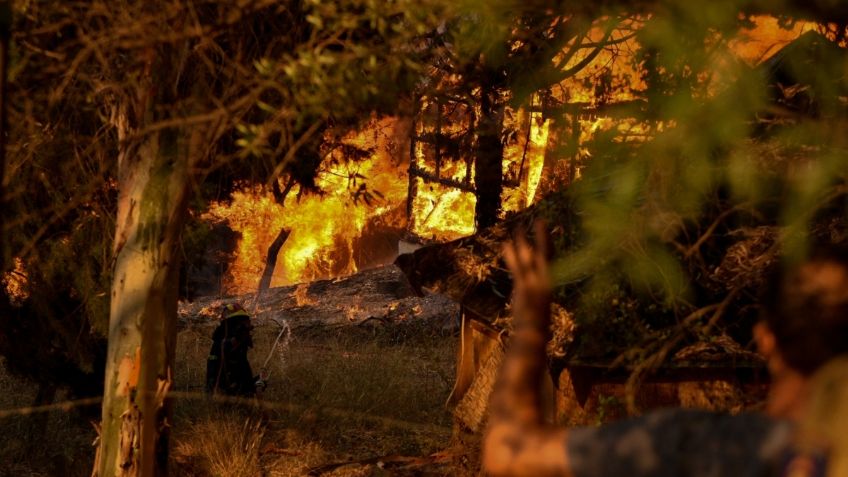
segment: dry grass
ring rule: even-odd
[[[274,354],[269,365],[271,380],[260,401],[235,404],[209,401],[202,393],[207,352],[211,342],[211,326],[197,326],[179,332],[176,370],[177,398],[172,436],[172,472],[176,476],[271,477],[299,476],[315,466],[388,455],[423,456],[447,447],[451,437],[451,417],[443,405],[453,383],[455,338],[425,335],[403,340],[373,332],[296,334],[285,351]],[[0,436],[0,476],[88,476],[92,465],[94,432],[88,417],[74,411],[50,413],[46,436],[31,436],[31,417],[17,416],[3,420]],[[455,475],[459,472],[442,466],[404,471],[382,469],[378,466],[346,465],[323,475],[336,476],[380,475]],[[16,391],[0,393],[0,410],[30,405],[37,389],[4,373],[0,365],[0,389]],[[267,356],[278,330],[268,326],[257,328],[251,359],[256,373]]]
[[[260,461],[260,448],[265,432],[265,426],[258,420],[247,418],[242,422],[235,416],[221,415],[214,419],[203,420],[188,425],[188,431],[183,438],[177,441],[173,449],[174,459],[186,469],[191,469],[193,474],[211,475],[223,477],[238,477],[252,475],[261,475],[263,471]]]
[[[452,384],[455,340],[449,337],[422,337],[403,344],[394,343],[384,337],[343,334],[324,334],[310,337],[295,337],[284,352],[275,354],[270,362],[271,380],[259,403],[229,404],[184,400],[177,403],[173,455],[180,475],[236,476],[241,475],[297,476],[316,466],[386,455],[427,455],[447,446],[450,439],[450,416],[443,406]],[[201,388],[210,332],[194,329],[181,332],[179,344],[183,357],[178,364],[178,379],[184,392]],[[255,331],[256,344],[251,359],[256,369],[266,359],[277,331],[268,326]],[[379,466],[342,466],[326,475],[380,475]],[[236,462],[240,463],[216,471],[213,462]],[[433,469],[428,473],[451,476],[456,473],[443,468]],[[242,449],[237,460],[227,454],[229,449]]]
[[[95,436],[93,428],[90,424],[87,416],[77,411],[67,413],[57,412],[32,416],[19,415],[0,419],[0,477],[48,477],[61,476],[74,477],[90,476],[94,452],[91,444]],[[25,408],[32,405],[37,392],[37,386],[7,374],[0,360],[0,409],[10,409]],[[44,419],[44,433],[37,431],[40,419]],[[65,398],[60,394],[57,398],[61,400]]]

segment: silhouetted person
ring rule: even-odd
[[[533,249],[523,237],[505,245],[504,256],[514,278],[514,306],[515,330],[499,381],[492,395],[490,423],[483,441],[483,468],[487,474],[497,476],[718,476],[846,476],[845,434],[848,428],[837,428],[848,420],[846,409],[848,354],[848,258],[844,251],[818,254],[798,265],[782,267],[769,278],[763,298],[762,321],[754,327],[755,342],[765,359],[772,380],[765,414],[748,413],[735,416],[704,411],[676,409],[659,411],[601,427],[570,429],[543,424],[538,383],[546,365],[545,347],[549,334],[551,290],[544,253],[546,235],[543,227],[537,224],[537,248]]]
[[[258,377],[253,374],[247,355],[249,349],[253,346],[252,335],[252,326],[249,314],[239,304],[228,304],[222,312],[222,320],[213,333],[213,343],[207,361],[206,390],[209,393],[220,393],[231,396],[251,397],[255,395]]]

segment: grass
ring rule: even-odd
[[[423,335],[400,342],[387,335],[377,335],[348,330],[346,332],[293,337],[290,344],[272,355],[269,365],[271,377],[260,407],[219,405],[184,401],[177,403],[174,456],[177,462],[193,463],[206,459],[201,475],[303,475],[307,468],[333,462],[341,462],[385,455],[426,455],[447,446],[451,436],[451,419],[444,403],[450,391],[454,369],[455,338]],[[260,473],[229,474],[208,472],[210,459],[197,456],[226,455],[223,451],[210,452],[215,448],[232,448],[234,444],[224,437],[211,442],[200,435],[237,434],[231,430],[258,417],[262,416],[254,434],[263,434],[255,448]],[[210,334],[199,330],[186,330],[180,335],[179,350],[192,353],[178,370],[189,391],[201,384]],[[257,328],[251,359],[255,373],[267,357],[277,334],[275,328]],[[343,467],[327,475],[365,475],[378,469],[352,465]],[[199,475],[195,464],[180,464],[185,475]],[[208,426],[225,426],[230,431],[209,432]]]
[[[96,435],[86,415],[78,411],[71,412],[57,412],[39,415],[16,415],[0,419],[0,477],[19,477],[90,476],[94,453],[92,443]],[[7,374],[0,360],[0,409],[25,408],[33,404],[37,391],[37,385]],[[46,419],[44,436],[38,429],[40,419]],[[60,393],[56,399],[61,400],[66,398]]]
[[[421,333],[399,337],[396,333],[355,329],[342,332],[318,332],[295,334],[287,345],[271,354],[269,385],[258,402],[222,403],[209,400],[202,394],[207,354],[211,343],[211,326],[194,326],[179,332],[175,371],[176,395],[171,443],[172,474],[178,476],[297,476],[316,466],[383,456],[425,456],[449,446],[451,439],[451,417],[444,404],[452,386],[456,338]],[[0,476],[89,476],[92,463],[94,431],[87,418],[75,411],[50,413],[45,436],[31,438],[31,417],[15,416],[0,421]],[[5,374],[0,365],[0,389],[16,390],[0,394],[0,410],[30,405],[36,393],[35,387]],[[265,360],[278,333],[273,326],[260,326],[254,331],[255,345],[250,357],[255,373]],[[344,465],[323,476],[404,475],[403,470],[385,470],[377,465]],[[408,469],[408,475],[458,475],[459,469],[441,465]],[[30,442],[38,438],[35,451]]]
[[[212,418],[204,419],[187,425],[187,431],[175,444],[173,451],[176,461],[184,470],[188,470],[193,475],[211,475],[225,477],[236,477],[263,474],[263,467],[260,461],[260,449],[266,430],[261,420],[248,417],[242,421],[237,416],[222,414]]]

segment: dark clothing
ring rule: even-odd
[[[676,477],[680,476],[701,477],[755,477],[780,475],[790,445],[791,427],[787,422],[773,420],[759,414],[745,414],[734,416],[703,411],[677,409],[656,412],[637,418],[600,427],[575,429],[569,432],[567,449],[570,466],[575,477],[621,476],[634,477]]]
[[[213,333],[213,343],[207,361],[206,391],[210,393],[221,393],[232,396],[242,396],[249,397],[254,396],[256,391],[255,386],[256,380],[247,357],[248,350],[252,346],[251,329],[249,317],[243,316],[236,316],[222,321]]]

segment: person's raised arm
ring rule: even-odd
[[[514,285],[512,310],[514,322],[514,331],[498,382],[492,394],[489,423],[482,445],[483,456],[482,460],[483,472],[495,476],[569,476],[566,445],[567,431],[563,428],[551,428],[543,422],[540,388],[542,374],[546,369],[545,347],[549,337],[551,293],[546,254],[547,246],[547,233],[543,223],[537,222],[535,226],[535,247],[530,245],[525,236],[519,235],[514,242],[507,242],[504,247],[504,258],[512,274]]]

